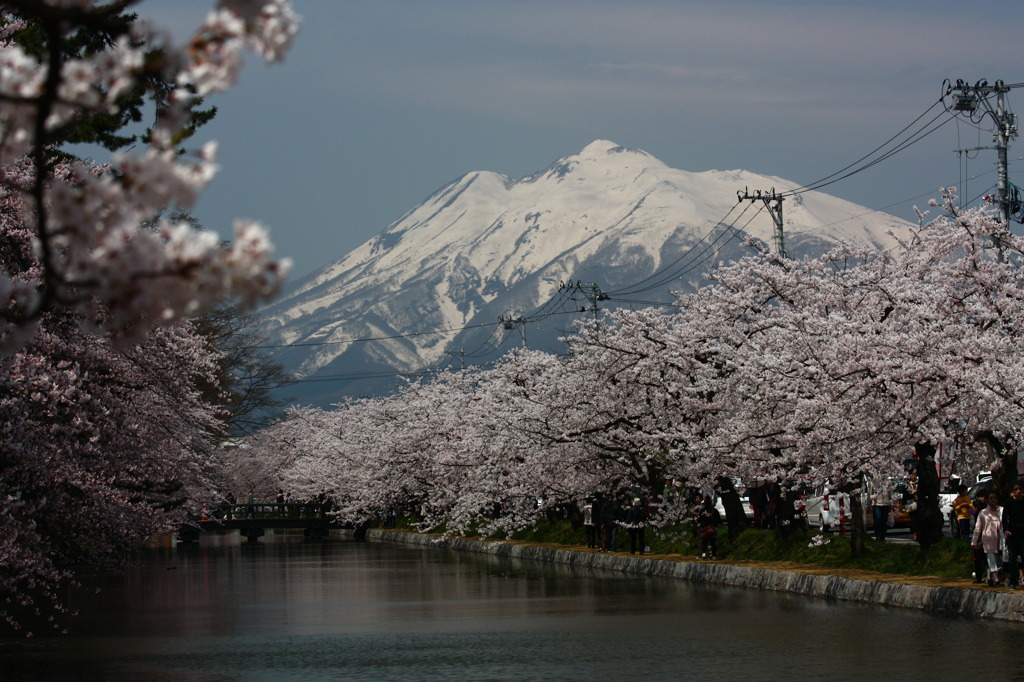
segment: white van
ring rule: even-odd
[[[827,487],[820,487],[805,500],[805,512],[808,526],[817,528],[823,532],[831,532],[852,521],[850,497],[848,493],[836,491]],[[893,492],[894,528],[910,528],[910,511],[904,508],[904,500],[908,498],[906,490],[907,483],[903,481],[892,481]],[[873,528],[872,497],[873,492],[869,479],[860,494],[864,517],[865,528]]]

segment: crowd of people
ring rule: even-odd
[[[249,492],[244,499],[238,499],[232,492],[228,492],[221,502],[214,504],[211,511],[213,518],[227,521],[254,518],[268,518],[280,515],[296,517],[307,515],[321,517],[330,512],[332,502],[327,495],[321,494],[312,499],[304,501],[297,500],[292,494],[279,489],[273,503],[257,500],[255,493]]]
[[[1015,590],[1021,586],[1021,559],[1024,548],[1024,483],[1018,481],[1013,487],[1009,498],[1000,507],[998,494],[993,490],[983,490],[974,501],[969,500],[966,486],[960,486],[958,497],[953,501],[961,538],[970,540],[974,553],[974,579],[976,583],[985,583],[991,587],[1004,585]],[[973,517],[973,532],[968,532]]]
[[[983,488],[972,501],[966,485],[960,485],[952,506],[956,521],[954,536],[970,542],[974,551],[974,579],[976,583],[1018,589],[1024,582],[1024,481],[1018,481],[1012,488],[1009,498],[1001,505],[996,491]],[[581,509],[588,548],[614,553],[619,547],[619,529],[624,528],[628,534],[630,553],[643,555],[646,550],[645,533],[650,510],[640,497],[633,497],[632,504],[596,495],[586,499]],[[718,549],[717,538],[723,519],[713,495],[697,493],[691,502],[690,516],[698,543],[697,558],[713,560],[717,558]],[[879,497],[873,496],[875,537],[884,541],[886,527],[892,526],[887,516],[895,510],[890,498],[893,490],[879,491]],[[908,485],[904,493],[912,495],[913,488]],[[913,508],[903,500],[900,507]],[[774,508],[772,504],[764,504],[765,509]]]
[[[625,529],[628,534],[630,553],[642,555],[648,550],[645,533],[650,513],[648,506],[640,497],[634,497],[631,504],[627,506],[615,499],[596,495],[586,499],[581,509],[588,548],[609,552],[619,551],[619,528]],[[722,520],[712,497],[698,494],[692,506],[692,516],[700,548],[699,558],[717,559],[717,533]]]
[[[621,501],[611,498],[605,498],[599,494],[585,500],[582,508],[583,522],[586,532],[587,544],[589,548],[610,552],[618,551],[620,526],[628,531],[631,554],[643,554],[647,550],[645,532],[649,515],[649,510],[639,497],[634,497],[631,504],[626,508]]]

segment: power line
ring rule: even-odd
[[[680,277],[677,271],[671,270],[694,253],[699,246],[703,243],[722,226],[730,227],[725,222],[741,202],[737,202],[730,209],[725,216],[714,225],[699,239],[695,243],[685,250],[674,260],[640,281],[609,293],[609,295],[625,295],[641,293],[657,288]],[[714,247],[725,232],[722,232],[697,255],[698,258]],[[748,204],[736,219],[741,218],[749,208]]]
[[[726,227],[712,242],[705,245],[692,262],[674,271],[663,269],[640,282],[651,280],[654,276],[662,275],[659,279],[643,287],[636,285],[611,292],[608,295],[625,296],[639,294],[659,288],[670,282],[681,278],[705,264],[711,257],[709,253],[741,237],[744,233],[732,225],[724,223],[724,218],[714,228],[676,260],[673,265],[677,264],[685,257],[693,252],[699,244],[705,240],[720,226]],[[755,214],[744,224],[743,230],[765,209],[762,205]],[[750,204],[737,216],[737,220],[743,216],[749,208]],[[727,237],[726,241],[719,246],[719,242]]]
[[[685,307],[676,302],[667,302],[659,301],[641,300],[625,298],[609,297],[607,300],[618,302],[633,304],[681,308]]]
[[[480,328],[493,327],[492,336],[479,345],[478,350],[483,347],[493,336],[493,332],[501,329],[503,324],[499,321],[491,323],[482,323],[457,327],[443,328],[372,337],[351,338],[338,340],[301,342],[285,344],[261,344],[255,348],[278,349],[340,345],[364,342],[400,339],[435,334],[466,331]],[[543,312],[561,303],[572,294],[559,290],[529,316],[524,316],[525,321],[538,321],[563,312],[558,310]]]
[[[362,342],[407,338],[426,335],[445,333],[455,331],[460,331],[497,325],[497,323],[482,323],[461,327],[438,329],[376,337],[370,337],[328,341],[314,342],[308,342],[285,344],[270,344],[255,346],[258,348],[292,348],[312,346],[338,345]]]
[[[870,158],[902,135],[936,107],[942,105],[942,97],[897,133],[869,152],[850,164],[822,178],[806,184],[799,188],[782,193],[788,196],[815,190],[835,183],[863,171],[903,150],[934,132],[954,118],[950,117],[931,130],[926,129],[946,113],[944,106],[941,111],[904,141],[878,158],[859,166],[858,165]]]

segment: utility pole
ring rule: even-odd
[[[598,305],[599,301],[609,300],[608,294],[603,293],[595,282],[585,286],[581,281],[574,282],[560,282],[560,289],[574,289],[582,292],[589,302],[590,306],[580,308],[580,312],[592,312],[594,320],[597,321],[600,309]]]
[[[994,149],[997,151],[998,176],[998,200],[1000,219],[1007,230],[1012,217],[1022,209],[1017,200],[1011,201],[1010,184],[1008,178],[1008,154],[1009,142],[1018,136],[1017,116],[1009,111],[1006,96],[1012,88],[1021,86],[1022,84],[1007,85],[1000,79],[990,86],[985,78],[971,85],[959,78],[955,83],[947,82],[944,96],[951,96],[951,103],[947,105],[947,109],[955,114],[965,113],[973,123],[979,123],[987,117],[991,118],[994,124],[993,137],[994,147],[980,147],[975,149]],[[995,107],[989,100],[995,94]],[[955,150],[959,152],[976,150]]]
[[[514,317],[509,315],[507,316],[499,316],[499,322],[501,322],[505,330],[511,330],[518,326],[521,333],[523,349],[527,349],[527,344],[525,328],[525,318],[521,315]]]
[[[787,258],[784,241],[784,228],[782,203],[784,198],[781,194],[777,194],[774,188],[765,193],[758,189],[752,194],[746,189],[742,192],[737,192],[739,200],[762,201],[767,208],[775,224],[774,235],[775,250],[782,258]]]

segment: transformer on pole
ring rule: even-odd
[[[572,281],[564,282],[560,282],[560,289],[574,289],[580,291],[587,299],[590,305],[580,308],[579,312],[592,312],[594,320],[597,320],[600,309],[598,305],[599,301],[609,300],[608,295],[601,291],[600,287],[595,282],[585,286],[581,281],[577,280],[574,284]]]
[[[997,152],[998,174],[998,203],[1001,222],[1007,229],[1011,219],[1016,218],[1019,223],[1024,217],[1017,190],[1011,193],[1008,177],[1008,152],[1009,142],[1018,136],[1017,116],[1009,111],[1006,95],[1013,88],[1023,84],[1006,85],[1001,79],[991,85],[983,78],[972,85],[958,78],[954,83],[947,80],[944,95],[950,97],[950,101],[945,107],[955,115],[964,114],[974,123],[979,123],[987,117],[991,118],[994,124],[993,136],[994,148]],[[995,107],[989,100],[995,94]]]
[[[752,194],[746,189],[742,192],[737,192],[739,200],[762,201],[767,208],[774,222],[774,240],[775,250],[782,258],[787,258],[784,241],[784,227],[782,203],[784,199],[783,195],[777,193],[773,187],[767,193],[757,190]]]
[[[498,318],[499,322],[502,323],[504,329],[510,331],[518,326],[520,330],[521,334],[523,348],[526,349],[527,345],[525,325],[526,320],[522,314],[514,317],[511,315],[505,316],[503,315]]]

